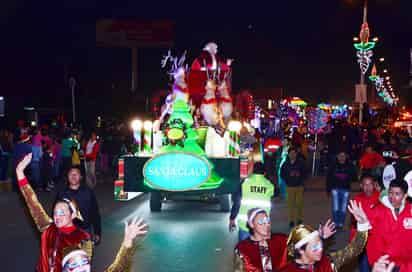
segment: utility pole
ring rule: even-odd
[[[72,104],[72,120],[74,124],[76,123],[76,119],[75,102],[75,94],[76,80],[72,76],[69,80],[69,87],[71,88]]]
[[[363,87],[365,90],[366,95],[367,93],[367,88],[365,84],[365,75],[361,70],[360,77],[360,85],[363,91]],[[363,15],[363,24],[367,23],[367,0],[364,0]],[[363,116],[363,103],[361,100],[359,103],[359,124],[362,124]]]

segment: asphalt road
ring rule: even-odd
[[[202,272],[217,271],[221,272],[232,271],[233,249],[237,241],[237,233],[228,233],[228,213],[220,213],[218,204],[192,201],[177,201],[164,204],[161,213],[151,213],[149,209],[148,196],[146,195],[128,202],[118,202],[113,200],[113,188],[111,183],[99,183],[96,192],[103,217],[103,236],[101,244],[95,249],[94,264],[94,271],[102,271],[113,261],[122,239],[124,227],[123,221],[136,216],[143,217],[150,226],[149,233],[144,239],[138,241],[139,245],[133,260],[133,271],[149,271],[164,272],[197,271]],[[33,271],[38,257],[39,247],[39,236],[19,196],[15,193],[0,193],[0,205],[2,213],[0,244],[2,245],[1,256],[3,271]],[[330,201],[326,198],[323,187],[324,179],[317,178],[307,182],[307,189],[305,193],[305,222],[314,225],[324,222],[330,215]],[[278,232],[288,232],[288,224],[285,202],[277,198],[272,213],[272,230]],[[342,247],[347,241],[348,234],[346,230],[337,234],[331,241],[329,246],[330,250]],[[49,211],[54,194],[40,192],[39,197]],[[349,266],[343,271],[355,271],[354,266]]]

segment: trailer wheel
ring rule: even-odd
[[[223,195],[219,195],[218,198],[220,206],[220,211],[223,212],[229,212],[230,210],[230,199],[229,194],[225,194]]]
[[[153,212],[160,212],[161,210],[162,203],[161,200],[161,194],[158,192],[151,192],[150,195],[150,210]]]

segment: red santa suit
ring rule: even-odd
[[[205,89],[204,89],[208,76],[212,77],[213,72],[217,76],[218,69],[220,70],[219,74],[219,78],[214,78],[219,81],[224,80],[225,76],[231,69],[229,65],[220,57],[217,54],[213,55],[205,50],[192,62],[190,73],[188,75],[188,84],[190,92],[190,96],[193,102],[197,106],[199,106],[203,97],[205,93]]]
[[[239,242],[235,250],[237,256],[241,259],[244,271],[247,272],[263,272],[262,257],[259,248],[259,243],[250,239],[250,238]],[[267,240],[271,262],[272,270],[277,271],[287,263],[287,236],[283,234],[272,234],[271,238]]]
[[[375,207],[369,219],[373,228],[369,232],[369,237],[367,247],[367,253],[369,262],[371,265],[377,261],[379,257],[388,254],[390,260],[400,267],[400,272],[412,271],[412,206],[407,200],[402,206],[397,214],[389,201],[386,195],[381,201],[381,203]]]

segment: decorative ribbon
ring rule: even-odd
[[[201,103],[202,104],[213,104],[217,103],[217,102],[216,98],[212,98],[208,99],[204,98]]]
[[[220,97],[219,100],[219,102],[224,102],[231,103],[232,102],[232,98],[230,97]]]

